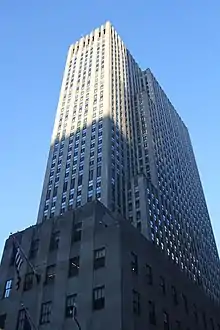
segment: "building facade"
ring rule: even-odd
[[[80,208],[67,212],[55,219],[50,219],[20,232],[10,236],[5,245],[0,271],[0,328],[8,330],[24,330],[24,306],[28,310],[34,325],[40,329],[78,329],[73,319],[74,303],[77,310],[76,314],[81,330],[138,330],[147,329],[176,330],[182,329],[220,330],[219,304],[211,300],[204,292],[201,286],[195,284],[156,246],[145,237],[127,221],[122,218],[117,217],[102,204],[97,201],[93,201]],[[24,262],[20,270],[21,280],[17,291],[15,267],[12,262],[14,238],[18,241],[22,249],[40,276],[38,284],[28,263]]]
[[[116,215],[121,215],[132,223],[150,240],[160,247],[193,281],[201,284],[206,292],[216,300],[220,300],[220,267],[219,258],[204,195],[187,127],[185,125],[150,70],[141,70],[112,25],[108,22],[82,38],[69,48],[53,132],[39,210],[38,223],[63,214],[69,210],[77,208],[93,200],[98,200]]]

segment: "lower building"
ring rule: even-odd
[[[199,285],[192,282],[180,268],[166,256],[157,245],[152,243],[127,221],[114,217],[110,211],[98,201],[94,201],[78,209],[70,211],[57,218],[46,221],[10,236],[6,242],[0,269],[0,329],[13,330],[26,330],[25,315],[27,315],[33,329],[64,330],[72,329],[89,330],[137,330],[150,329],[173,330],[177,329],[190,330],[220,330],[220,306],[206,295]],[[13,254],[15,244],[17,248],[17,255]]]

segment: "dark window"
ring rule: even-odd
[[[90,170],[89,173],[89,180],[92,180],[93,178],[93,170]]]
[[[73,318],[73,312],[76,301],[77,294],[72,294],[74,295],[70,295],[66,297],[66,305],[65,314],[66,318]]]
[[[101,176],[101,166],[100,166],[98,167],[97,168],[97,177]]]
[[[77,276],[79,272],[80,257],[78,256],[75,257],[70,259],[69,262],[69,277]]]
[[[153,325],[156,325],[156,316],[155,307],[155,303],[151,301],[148,302],[149,314],[149,323]]]
[[[33,240],[32,240],[30,249],[29,256],[30,259],[34,259],[37,255],[39,247],[39,239],[35,239]]]
[[[188,310],[189,312],[188,307],[188,303],[187,298],[183,293],[182,296],[183,300],[185,311],[188,315]]]
[[[147,284],[152,285],[153,283],[152,269],[150,265],[146,264],[146,270]]]
[[[165,281],[164,277],[160,276],[160,287],[163,295],[167,294],[166,293],[166,288]]]
[[[75,178],[72,178],[71,180],[70,189],[74,188],[75,184]]]
[[[72,241],[73,242],[81,241],[82,224],[82,223],[83,222],[77,222],[79,223],[75,223],[73,226]]]
[[[173,301],[174,305],[178,305],[178,297],[177,292],[175,286],[172,286],[171,288]]]
[[[58,188],[56,187],[55,186],[53,192],[53,196],[54,198],[57,194],[57,192]],[[57,172],[58,172],[58,171],[57,170]]]
[[[31,330],[31,326],[27,317],[26,313],[24,309],[23,309],[18,312],[18,314],[16,330]]]
[[[133,290],[133,310],[134,314],[140,315],[140,295],[137,291]]]
[[[55,265],[51,265],[46,268],[45,284],[50,284],[54,283],[55,279],[55,273],[56,267]]]
[[[163,313],[163,320],[164,326],[164,330],[169,330],[170,329],[169,322],[169,316],[167,312],[165,310]]]
[[[203,314],[203,320],[204,328],[207,329],[207,324],[206,315],[204,311]]]
[[[215,330],[214,323],[212,318],[210,318],[210,324],[211,330]]]
[[[136,254],[132,252],[131,253],[131,269],[133,273],[138,274],[138,258]]]
[[[66,192],[67,190],[68,182],[64,182],[63,187],[63,192]]]
[[[195,322],[196,323],[198,323],[198,313],[196,305],[194,303],[193,307],[193,311]]]
[[[97,287],[93,289],[93,308],[94,310],[98,310],[104,308],[105,304],[105,287],[103,286],[99,286],[101,287]]]
[[[81,185],[82,185],[83,174],[82,176],[81,174],[78,178],[78,186]]]
[[[0,316],[0,329],[3,330],[5,329],[6,315],[7,314],[3,314],[1,315]]]
[[[24,286],[23,290],[26,291],[30,290],[32,288],[33,284],[33,278],[34,274],[32,273],[27,273],[25,276],[24,282]]]
[[[57,232],[53,232],[51,235],[50,246],[50,251],[52,251],[58,249],[60,236],[60,232],[59,231],[55,231]]]
[[[10,295],[12,288],[12,282],[13,282],[11,278],[9,281],[8,279],[5,283],[4,291],[3,296],[3,298],[8,298]]]
[[[94,252],[94,269],[97,269],[105,266],[105,247],[102,248],[98,249],[97,248]]]
[[[43,303],[41,306],[40,325],[41,324],[43,324],[50,323],[51,317],[51,311],[52,303],[50,300],[49,302]]]

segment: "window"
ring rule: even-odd
[[[207,324],[206,315],[204,311],[203,314],[203,320],[204,328],[207,329]]]
[[[12,282],[13,282],[11,278],[10,280],[8,280],[6,281],[3,295],[3,298],[8,298],[10,295],[12,288]]]
[[[18,314],[16,330],[31,330],[31,327],[26,315],[26,313],[24,309],[23,309],[21,310],[20,310]]]
[[[97,177],[100,177],[101,175],[101,166],[97,167]]]
[[[60,236],[60,232],[59,231],[55,231],[57,232],[53,232],[51,235],[50,246],[50,251],[52,251],[58,249]]]
[[[97,269],[105,266],[105,247],[98,249],[94,251],[94,269]]]
[[[155,303],[151,301],[148,301],[149,315],[149,323],[153,325],[156,325],[156,316],[155,307]]]
[[[69,277],[77,276],[79,272],[79,269],[80,257],[78,256],[75,257],[70,259],[69,262]]]
[[[175,286],[172,286],[171,288],[173,301],[174,305],[178,305],[178,297],[177,292]]]
[[[27,273],[25,276],[24,282],[24,286],[23,290],[26,291],[27,291],[31,289],[33,285],[33,275],[35,274],[31,273]]]
[[[83,174],[82,176],[81,174],[78,178],[78,186],[81,185],[82,185]]]
[[[188,310],[189,312],[188,307],[188,303],[187,298],[183,293],[182,296],[183,300],[185,311],[188,315]]]
[[[210,320],[210,324],[211,330],[215,330],[214,323],[213,319],[211,317]]]
[[[132,252],[131,253],[131,259],[132,257],[131,264],[131,269],[133,273],[138,274],[138,258],[136,254]]]
[[[54,283],[55,279],[55,273],[56,267],[55,265],[51,265],[47,267],[46,270],[45,284],[50,284]]]
[[[0,316],[0,329],[3,330],[5,329],[6,315],[7,314],[3,314],[1,315]]]
[[[30,259],[34,259],[37,255],[39,247],[39,239],[35,239],[33,240],[32,240],[30,249],[29,256]]]
[[[64,182],[63,188],[63,192],[66,192],[67,190],[68,182]]]
[[[77,294],[72,294],[74,295],[70,295],[66,297],[66,303],[65,314],[66,318],[73,318],[73,312],[76,300]]]
[[[147,284],[152,285],[153,283],[152,269],[150,265],[146,264],[146,270]]]
[[[164,326],[164,330],[169,330],[170,329],[169,324],[169,316],[167,312],[165,310],[163,313],[163,320]]]
[[[160,287],[163,295],[167,294],[166,293],[166,288],[165,281],[164,277],[160,276]]]
[[[137,291],[133,290],[133,310],[134,314],[140,315],[140,295]]]
[[[50,323],[51,315],[51,311],[52,303],[50,300],[49,302],[43,303],[41,306],[40,325],[41,324],[43,324]]]
[[[198,313],[196,305],[194,303],[193,307],[193,311],[195,322],[196,323],[198,323]]]
[[[97,287],[93,289],[93,309],[95,310],[99,310],[103,308],[104,308],[105,304],[105,287],[103,286],[99,286],[101,287]]]
[[[81,241],[82,224],[82,223],[83,222],[77,222],[79,223],[75,223],[73,226],[72,241],[73,242]]]

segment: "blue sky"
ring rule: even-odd
[[[5,240],[9,234],[35,223],[37,214],[50,140],[65,60],[68,46],[84,34],[108,20],[112,22],[135,58],[142,68],[150,67],[189,128],[217,242],[220,250],[220,213],[219,209],[220,165],[220,86],[219,82],[220,72],[220,40],[219,36],[220,26],[220,0],[200,0],[138,0],[134,1],[116,0],[107,1],[44,0],[33,1],[27,0],[14,1],[10,0],[2,0],[0,6],[0,36],[1,44],[0,59],[1,141],[1,162],[0,181],[1,185],[0,196],[1,205],[0,254]]]

